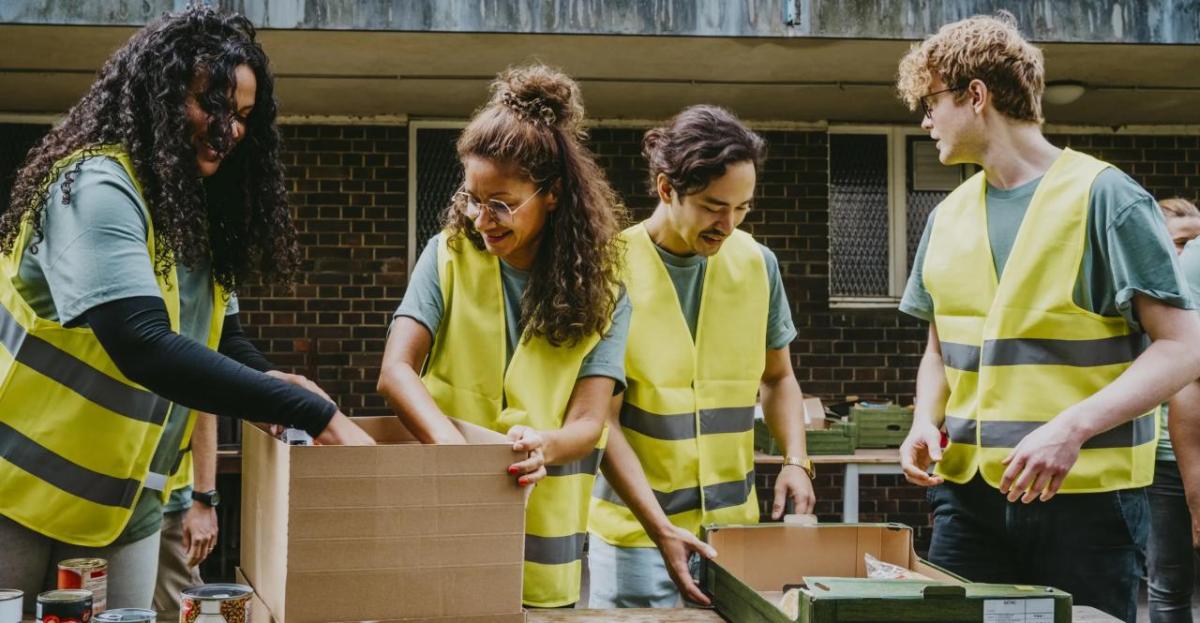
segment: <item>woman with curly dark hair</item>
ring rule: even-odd
[[[588,498],[601,453],[598,446],[614,390],[624,385],[624,347],[630,308],[620,288],[618,232],[624,212],[584,142],[582,99],[575,81],[555,70],[538,65],[507,70],[493,82],[491,100],[475,115],[456,143],[466,176],[444,217],[445,230],[427,244],[393,322],[378,387],[407,426],[425,443],[463,443],[447,415],[504,432],[528,458],[508,468],[523,487],[537,482],[527,509],[523,602],[532,607],[562,607],[578,601]]]
[[[30,153],[16,180],[10,207],[0,219],[0,547],[0,585],[24,589],[28,609],[39,591],[53,583],[54,562],[71,557],[99,557],[109,560],[108,607],[149,607],[155,580],[162,513],[195,420],[194,410],[302,427],[326,444],[372,442],[308,379],[275,371],[240,332],[234,291],[255,272],[273,282],[286,282],[300,260],[284,194],[272,77],[251,23],[240,17],[197,6],[161,18],[137,33],[106,62],[89,91]]]

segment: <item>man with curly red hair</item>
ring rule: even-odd
[[[982,170],[950,194],[929,217],[900,309],[930,323],[928,345],[918,373],[916,417],[900,453],[907,480],[929,489],[934,522],[930,560],[971,580],[1056,586],[1073,594],[1076,601],[1133,622],[1147,526],[1146,486],[1153,480],[1159,404],[1200,374],[1200,331],[1156,200],[1123,172],[1092,157],[1053,145],[1042,135],[1043,54],[1022,37],[1009,13],[955,21],[916,46],[901,60],[897,90],[912,110],[920,108],[943,165],[974,163]],[[950,441],[942,448],[942,430]]]

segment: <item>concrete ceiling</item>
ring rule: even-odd
[[[278,94],[283,114],[463,118],[484,101],[490,77],[508,65],[536,58],[563,68],[580,80],[590,116],[599,119],[661,119],[690,104],[704,102],[728,106],[747,119],[763,121],[915,122],[917,117],[900,106],[892,88],[897,62],[910,43],[885,40],[735,38],[268,30],[259,33],[278,77]],[[1088,91],[1074,104],[1044,108],[1049,123],[1095,125],[1200,124],[1200,45],[1044,44],[1049,80],[1077,80],[1089,85]],[[91,82],[95,70],[134,30],[126,27],[95,27],[4,25],[0,27],[0,113],[61,113],[74,103]]]

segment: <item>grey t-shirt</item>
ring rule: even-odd
[[[413,270],[407,289],[394,317],[404,316],[412,318],[426,327],[435,337],[445,310],[437,264],[437,248],[440,237],[445,234],[440,233],[428,242]],[[616,381],[616,392],[623,392],[625,383],[624,358],[631,308],[628,298],[623,290],[615,308],[609,330],[584,359],[577,378],[604,376]],[[506,361],[510,360],[522,333],[520,325],[520,301],[529,280],[529,273],[516,269],[501,261],[500,263],[507,329],[508,345]]]
[[[1200,237],[1188,243],[1178,258],[1181,270],[1189,288],[1193,302],[1200,302]],[[1164,404],[1161,413],[1161,433],[1156,460],[1176,461],[1168,432],[1168,406]]]
[[[690,332],[695,337],[708,257],[699,255],[683,256],[676,255],[655,245],[675,289]],[[766,347],[770,350],[786,347],[797,335],[783,286],[777,258],[766,246],[759,244],[764,258],[769,284],[769,306],[766,341]]]
[[[1161,212],[1152,196],[1126,174],[1110,167],[1098,175],[1093,185],[1089,203],[1082,265],[1075,282],[1074,299],[1079,306],[1099,315],[1124,318],[1134,331],[1141,329],[1131,302],[1137,292],[1178,308],[1192,307]],[[988,236],[997,274],[1001,275],[1019,229],[1040,178],[1015,188],[1003,190],[988,186],[986,195]],[[899,310],[928,322],[934,318],[934,303],[924,285],[922,269],[934,215],[931,214],[924,229]]]
[[[43,217],[44,239],[39,243],[37,253],[23,252],[15,287],[39,316],[70,326],[84,326],[83,313],[99,305],[121,299],[142,296],[162,297],[147,248],[148,231],[143,202],[123,166],[108,157],[97,157],[84,161],[71,186],[71,204],[62,205],[61,178],[51,184]],[[180,302],[180,335],[207,343],[213,299],[210,268],[206,266],[191,270],[181,266],[178,270]],[[190,410],[179,405],[172,406],[150,468],[156,473],[168,473],[176,459]],[[163,506],[156,491],[138,497],[130,522],[114,543],[127,543],[147,537],[160,529]],[[227,315],[238,313],[236,297],[231,296],[224,311]]]

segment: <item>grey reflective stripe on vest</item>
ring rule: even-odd
[[[1143,349],[1144,337],[1140,333],[1092,340],[1072,340],[1025,338],[990,340],[985,343],[982,363],[987,366],[1026,365],[1059,365],[1079,367],[1090,367],[1132,362]]]
[[[944,365],[950,368],[964,371],[977,372],[979,368],[980,356],[980,348],[970,345],[941,341],[939,345]]]
[[[754,484],[754,472],[750,471],[743,480],[715,484],[703,487],[705,510],[711,511],[723,508],[734,507],[743,504],[748,500]]]
[[[733,407],[713,409],[700,409],[700,434],[744,433],[753,430],[755,409],[752,405],[745,407]]]
[[[669,492],[663,492],[656,490],[652,491],[665,514],[670,515],[688,511],[701,509],[701,499],[699,487],[692,487]],[[624,502],[602,475],[598,475],[593,491],[593,497],[597,498],[622,507],[627,507]]]
[[[622,405],[620,415],[620,422],[623,427],[652,438],[664,440],[680,440],[694,438],[696,434],[695,413],[689,413],[666,415],[660,415],[648,412],[626,401]]]
[[[584,545],[587,536],[585,532],[561,537],[545,537],[529,534],[525,535],[525,561],[550,565],[570,563],[581,559]]]
[[[97,370],[81,360],[34,335],[27,333],[6,308],[0,305],[0,341],[16,361],[64,386],[90,401],[112,412],[137,420],[161,426],[166,419],[169,402],[150,392],[129,386]]]
[[[1023,438],[1047,422],[1036,421],[987,421],[979,423],[972,420],[947,416],[945,423],[950,439],[957,443],[974,444],[976,427],[980,428],[979,442],[982,447],[991,448],[1015,448]],[[1149,413],[1119,425],[1095,436],[1085,442],[1081,449],[1108,449],[1136,447],[1154,440],[1156,420],[1156,413]]]
[[[72,495],[100,505],[127,508],[131,508],[141,485],[137,480],[117,478],[89,470],[60,456],[4,423],[0,421],[0,457],[40,479]]]
[[[599,466],[603,455],[603,450],[595,447],[590,454],[574,462],[562,465],[545,465],[548,476],[560,477],[581,474],[595,475],[598,471]]]
[[[974,419],[961,418],[947,415],[944,420],[944,424],[948,436],[951,442],[958,443],[975,444],[977,441],[977,423]]]

